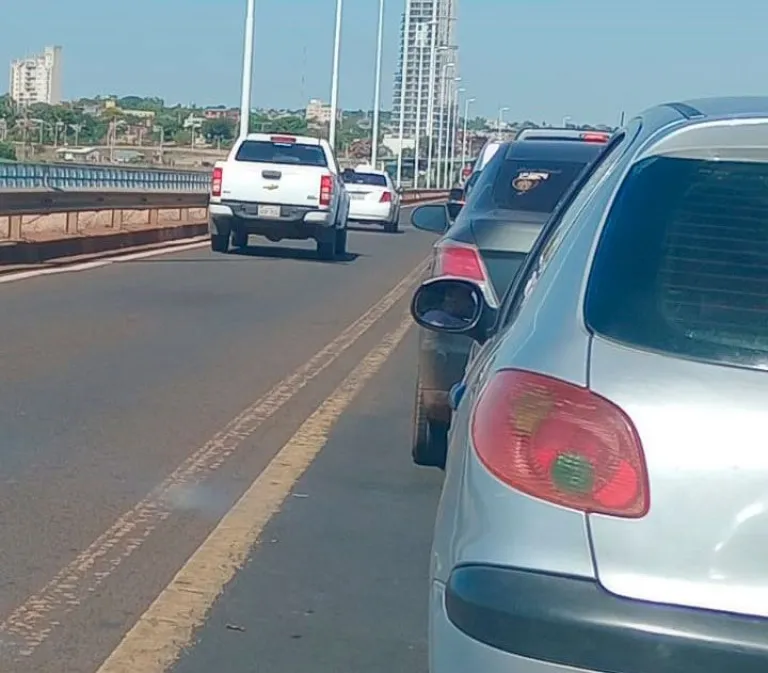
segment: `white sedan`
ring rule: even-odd
[[[349,220],[358,222],[382,224],[386,232],[393,233],[398,232],[401,200],[400,195],[387,172],[374,169],[369,166],[359,166],[353,170],[349,169],[344,170],[342,176],[350,201]]]

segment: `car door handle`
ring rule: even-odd
[[[450,391],[449,396],[449,403],[452,410],[456,411],[463,397],[466,390],[466,385],[463,381],[453,385]]]

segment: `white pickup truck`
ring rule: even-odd
[[[322,139],[284,134],[255,133],[238,140],[225,161],[216,162],[213,169],[209,207],[209,230],[211,247],[214,252],[228,252],[231,245],[237,248],[247,247],[249,235],[261,235],[272,241],[315,239],[320,258],[331,260],[346,253],[348,220],[350,200],[341,177],[339,167],[328,142]]]

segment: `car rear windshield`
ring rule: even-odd
[[[645,160],[632,170],[619,191],[598,244],[588,286],[585,308],[586,322],[594,332],[635,347],[705,361],[765,369],[768,365],[768,164],[660,157]]]
[[[473,209],[484,211],[497,209],[538,213],[550,213],[584,168],[587,163],[548,161],[527,161],[516,159],[506,159],[496,164],[496,174],[494,179],[478,182],[476,198],[472,205]]]
[[[376,174],[364,173],[354,172],[356,173],[343,173],[342,177],[344,182],[347,184],[351,184],[377,186],[386,187],[387,184],[385,176]]]
[[[327,167],[327,160],[322,147],[318,145],[299,143],[284,143],[265,141],[246,140],[240,145],[234,160],[242,162],[277,164],[291,164],[307,166]]]

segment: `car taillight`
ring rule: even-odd
[[[215,167],[213,170],[211,184],[211,195],[215,197],[220,197],[222,193],[223,169],[220,167]]]
[[[449,241],[444,241],[436,246],[436,260],[434,276],[451,276],[473,281],[477,283],[485,283],[489,281],[484,264],[477,248],[471,245]]]
[[[472,416],[471,435],[478,458],[493,475],[516,490],[557,505],[589,513],[597,513],[628,518],[641,518],[648,512],[650,502],[647,472],[641,444],[633,424],[623,411],[607,400],[584,388],[546,376],[518,370],[502,370],[496,374],[481,394]]]
[[[381,196],[380,201],[380,203],[388,203],[392,201],[392,194],[388,191],[384,191]]]
[[[297,142],[297,138],[293,136],[283,135],[275,135],[270,138],[271,142],[275,144],[293,144]]]
[[[599,133],[582,133],[581,138],[586,142],[590,142],[607,143],[609,138],[609,134]]]
[[[326,174],[326,175],[321,176],[320,193],[320,206],[329,206],[331,202],[333,189],[333,180],[332,176]]]

